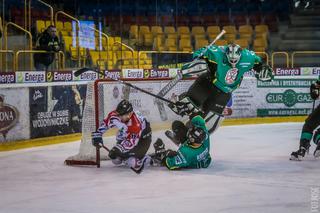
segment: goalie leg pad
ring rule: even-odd
[[[202,74],[203,73],[207,73],[208,69],[208,66],[205,60],[201,59],[197,59],[192,61],[188,63],[187,63],[182,66],[181,71],[184,76],[194,76],[192,75],[198,76]]]
[[[315,132],[313,136],[313,140],[314,144],[318,145],[319,147],[320,143],[320,128],[318,128]]]
[[[206,124],[206,126],[208,130],[209,134],[212,134],[220,125],[224,119],[224,117],[215,113],[214,113],[210,111],[206,116],[205,118]]]

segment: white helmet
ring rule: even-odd
[[[235,66],[239,61],[241,56],[241,47],[239,45],[235,44],[229,44],[228,46],[227,44],[226,50],[225,50],[228,61],[234,68]]]

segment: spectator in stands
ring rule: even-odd
[[[39,50],[44,50],[49,52],[47,53],[38,53],[34,54],[34,63],[36,70],[45,70],[47,71],[49,66],[51,65],[55,58],[55,53],[60,51],[61,47],[61,44],[57,35],[57,31],[55,27],[56,26],[51,25],[42,33],[41,33],[37,41],[37,45],[36,49]]]

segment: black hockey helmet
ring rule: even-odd
[[[201,128],[196,126],[191,126],[193,127],[190,127],[187,133],[187,136],[189,140],[189,143],[193,143],[202,144],[205,139],[207,138],[207,134],[205,130]]]
[[[239,45],[232,43],[233,44],[228,44],[225,51],[228,61],[234,68],[235,66],[239,61],[241,56],[241,47]]]
[[[120,116],[128,113],[132,112],[133,110],[132,104],[128,101],[126,100],[122,100],[117,106],[116,111]]]

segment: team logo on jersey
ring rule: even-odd
[[[225,81],[227,84],[233,84],[235,81],[237,77],[238,73],[238,69],[236,68],[232,68],[228,70],[226,74]]]

